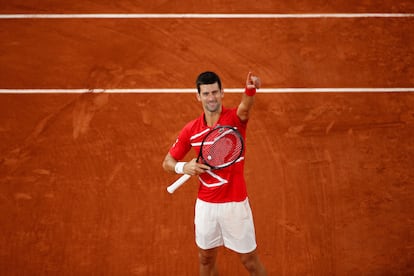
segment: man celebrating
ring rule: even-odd
[[[196,83],[198,92],[197,99],[201,102],[204,112],[201,116],[185,125],[181,131],[176,142],[171,148],[164,159],[163,168],[167,171],[181,174],[198,175],[200,183],[195,209],[195,225],[196,241],[199,251],[200,275],[218,275],[216,259],[219,246],[224,246],[238,253],[245,268],[253,275],[266,275],[265,269],[258,257],[253,218],[248,199],[246,185],[244,177],[244,153],[238,161],[230,166],[213,172],[208,165],[200,163],[195,159],[188,162],[181,161],[192,147],[198,152],[201,143],[208,130],[220,125],[231,126],[237,129],[245,140],[247,124],[254,101],[256,89],[260,88],[260,79],[249,72],[247,77],[245,91],[237,108],[226,109],[222,104],[224,93],[219,76],[213,72],[203,72],[198,77]]]

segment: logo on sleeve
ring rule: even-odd
[[[172,147],[175,147],[179,140],[178,138],[177,138]]]

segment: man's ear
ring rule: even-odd
[[[197,100],[200,101],[201,101],[201,98],[199,93],[196,93]]]

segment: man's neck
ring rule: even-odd
[[[222,111],[222,108],[220,108],[220,110],[216,112],[212,112],[206,111],[204,113],[204,118],[207,125],[207,126],[211,127],[215,125],[219,119],[220,116]]]

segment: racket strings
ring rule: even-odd
[[[241,136],[232,129],[219,129],[216,131],[211,132],[205,141],[202,150],[202,156],[206,164],[212,167],[218,168],[222,168],[227,166],[235,162],[240,156],[243,148],[243,144]]]

